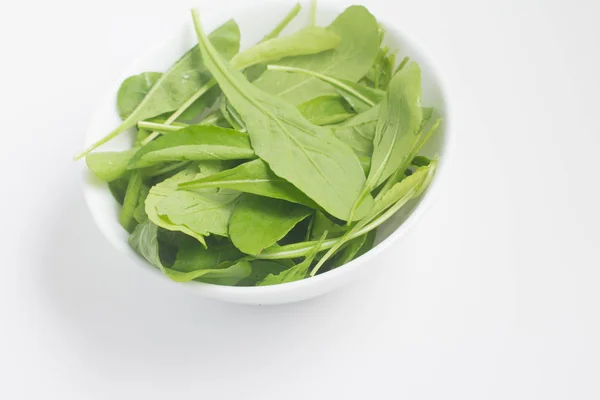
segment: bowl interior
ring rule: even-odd
[[[92,119],[85,141],[86,146],[98,140],[117,126],[120,121],[116,109],[116,94],[121,82],[128,76],[146,71],[165,71],[183,54],[197,43],[190,18],[190,22],[178,32],[141,56],[125,70],[101,101]],[[444,122],[436,134],[428,143],[422,154],[429,156],[439,155],[442,161],[438,170],[437,176],[444,165],[444,151],[447,141],[447,109],[439,75],[431,60],[417,44],[393,25],[386,22],[385,16],[376,16],[386,30],[384,43],[397,52],[397,61],[406,56],[419,63],[422,70],[423,94],[423,105],[436,107],[436,114],[444,118]],[[82,172],[84,193],[95,222],[110,242],[116,247],[130,255],[130,259],[150,270],[156,270],[139,257],[127,244],[128,235],[118,222],[119,208],[105,184],[101,182],[84,167]],[[233,17],[239,25],[242,35],[242,48],[246,48],[257,42],[273,27],[278,24],[291,7],[291,3],[283,2],[272,2],[258,8],[255,3],[252,7],[217,12],[210,10],[200,10],[205,27],[209,32],[228,19]],[[341,268],[307,280],[278,286],[293,285],[299,287],[313,281],[342,273],[341,271],[355,268],[379,251],[382,243],[392,235],[399,235],[406,226],[401,226],[430,194],[431,189],[421,198],[411,202],[378,229],[375,247],[368,253]],[[227,293],[272,290],[276,287],[254,288],[244,288],[226,287],[193,282],[190,284],[206,292],[219,293],[213,297],[227,298]],[[317,18],[318,25],[327,26],[345,7],[320,0]],[[101,148],[102,151],[111,150],[122,150],[130,148],[134,135],[132,131],[124,133]],[[295,31],[308,24],[308,8],[305,4],[302,12],[286,29],[282,34]]]

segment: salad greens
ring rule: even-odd
[[[257,44],[240,52],[240,30],[232,19],[206,36],[197,10],[191,11],[198,43],[164,72],[150,71],[125,78],[117,94],[116,110],[124,122],[76,158],[85,156],[88,169],[107,186],[120,206],[119,222],[130,234],[129,245],[142,257],[175,282],[193,281],[232,286],[266,286],[296,281],[338,268],[369,251],[375,245],[377,228],[410,201],[419,197],[433,179],[438,161],[421,155],[422,148],[442,124],[433,108],[422,106],[420,66],[406,57],[397,65],[396,52],[381,44],[386,32],[363,6],[350,6],[327,27],[316,26],[316,5],[312,1],[310,25],[283,37],[280,32],[300,13],[300,4],[295,5],[280,23]],[[137,129],[131,150],[99,152],[93,150],[125,131]]]

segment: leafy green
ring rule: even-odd
[[[210,80],[210,75],[204,65],[198,46],[195,46],[182,57],[164,74],[155,82],[140,103],[116,129],[81,153],[75,159],[81,158],[126,130],[136,125],[138,121],[150,118],[177,109],[207,82]],[[233,20],[229,20],[213,32],[210,36],[211,43],[219,53],[220,56],[228,60],[232,58],[238,51],[240,37],[239,28]]]
[[[303,279],[307,276],[310,267],[312,262],[319,251],[322,244],[327,234],[326,231],[313,248],[306,256],[305,260],[298,264],[277,274],[270,273],[265,279],[258,283],[258,286],[263,286],[286,283],[292,282]]]
[[[374,17],[363,6],[351,6],[338,16],[335,20],[327,29],[340,37],[341,41],[339,46],[332,50],[313,55],[289,57],[277,63],[281,65],[301,68],[356,82],[365,75],[373,64],[378,51],[379,42],[378,25]],[[318,96],[337,93],[331,86],[313,77],[297,74],[289,74],[278,71],[266,71],[253,83],[259,88],[276,95],[293,104],[299,104]]]
[[[139,196],[136,207],[133,213],[133,216],[138,223],[145,222],[148,218],[145,209],[145,201],[149,193],[149,186],[145,184],[142,184],[139,192]]]
[[[101,180],[105,182],[110,182],[120,177],[127,169],[127,165],[138,149],[134,147],[133,149],[117,152],[99,152],[90,154],[86,156],[86,163],[89,169]]]
[[[238,249],[247,254],[256,255],[266,248],[274,244],[283,237],[299,222],[311,214],[311,209],[303,206],[282,200],[246,194],[241,197],[234,210],[229,223],[229,236],[232,242]]]
[[[421,105],[420,68],[405,57],[395,71],[396,54],[383,45],[384,29],[364,7],[350,6],[327,28],[316,27],[316,1],[311,2],[311,26],[281,38],[279,34],[298,13],[301,5],[296,5],[278,26],[256,45],[238,54],[240,32],[233,20],[226,23],[206,38],[196,11],[192,12],[198,43],[165,73],[145,72],[125,79],[117,95],[117,110],[124,120],[121,126],[93,146],[91,150],[130,127],[138,126],[132,150],[88,154],[86,161],[90,170],[107,185],[121,206],[119,221],[130,233],[129,246],[173,280],[183,282],[194,280],[217,285],[262,286],[296,281],[337,268],[364,254],[374,246],[377,228],[428,187],[439,161],[419,154],[442,123],[431,108]]]
[[[304,117],[312,123],[316,125],[324,125],[335,124],[346,120],[354,115],[352,110],[344,99],[338,95],[323,95],[325,96],[320,96],[298,105],[297,108]]]
[[[419,130],[422,120],[420,68],[416,63],[412,63],[397,73],[391,81],[385,102],[381,105],[373,143],[373,151],[371,165],[365,186],[358,200],[353,209],[359,207],[363,197],[368,195],[377,186],[383,182],[399,168],[408,158],[419,137]]]
[[[157,237],[157,226],[148,220],[138,225],[129,238],[129,244],[137,253],[148,261],[152,265],[160,269],[168,277],[177,282],[185,282],[197,279],[217,279],[224,280],[224,284],[232,285],[250,275],[252,269],[250,263],[243,261],[238,262],[223,268],[205,268],[197,269],[185,272],[178,271],[164,266],[159,253],[159,245]]]
[[[266,278],[270,274],[276,275],[285,270],[294,266],[294,263],[290,260],[278,260],[277,262],[271,261],[255,260],[250,262],[252,269],[250,275],[238,283],[237,286],[255,286]]]
[[[193,125],[161,137],[142,147],[128,163],[128,168],[138,168],[150,166],[160,162],[171,161],[195,161],[218,160],[250,159],[255,157],[247,134],[233,130],[214,126]]]
[[[244,51],[239,53],[230,60],[230,67],[241,70],[253,65],[267,63],[291,56],[295,56],[310,55],[333,49],[340,45],[341,41],[340,37],[333,32],[324,28],[315,26],[309,26],[288,36],[273,38],[260,43]]]
[[[347,229],[344,227],[337,224],[329,219],[326,215],[317,210],[314,216],[310,234],[308,239],[315,240],[322,236],[324,232],[328,232],[328,238],[333,237],[339,236],[344,233]]]
[[[373,141],[379,115],[379,105],[372,108],[349,119],[340,124],[332,126],[333,133],[341,140],[352,148],[358,156],[366,157],[370,160],[373,150]]]
[[[182,232],[195,238],[205,245],[204,237],[210,233],[227,236],[227,223],[233,210],[234,203],[241,192],[228,190],[220,191],[213,189],[208,189],[193,191],[177,191],[177,185],[182,182],[209,175],[217,171],[204,168],[204,172],[198,172],[198,167],[190,166],[172,177],[165,180],[151,188],[145,203],[148,218],[157,225],[169,230]]]
[[[201,27],[198,14],[194,11],[194,20],[201,50],[207,66],[232,104],[245,122],[254,149],[257,155],[269,164],[272,170],[301,190],[329,213],[341,219],[348,219],[352,206],[365,182],[363,172],[358,159],[351,149],[341,142],[328,130],[313,125],[304,118],[296,108],[265,92],[259,90],[247,81],[241,73],[228,67],[207,39]],[[362,216],[372,206],[367,202],[363,202]]]
[[[364,228],[372,224],[378,219],[382,223],[411,199],[419,196],[428,185],[432,178],[437,165],[433,163],[426,167],[420,167],[412,174],[393,186],[375,201],[374,205],[368,216],[361,220],[341,237],[337,241],[319,261],[311,273],[314,276],[321,266],[340,248],[350,240],[360,236],[359,233]],[[389,214],[383,219],[378,218],[383,214],[391,208],[394,212]]]
[[[119,89],[117,96],[117,107],[119,114],[122,119],[126,119],[139,105],[150,90],[163,74],[159,72],[144,72],[140,74],[132,76],[124,80]]]
[[[318,207],[314,202],[290,183],[274,174],[265,162],[260,159],[257,159],[213,175],[201,177],[197,179],[183,182],[179,184],[179,189],[183,190],[212,188],[233,189],[242,192],[284,200],[305,205],[314,208]]]
[[[134,213],[138,204],[140,196],[141,188],[143,184],[142,179],[142,173],[138,170],[133,173],[129,181],[125,195],[119,218],[120,223],[124,229],[131,233],[137,223],[134,217]]]
[[[385,92],[356,83],[349,80],[337,78],[314,71],[308,70],[301,68],[277,65],[269,65],[267,70],[281,71],[293,73],[302,73],[314,77],[335,87],[338,91],[356,112],[365,112],[383,100],[385,96]]]

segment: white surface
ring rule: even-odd
[[[80,192],[78,170],[69,159],[81,148],[82,136],[98,98],[137,54],[187,20],[189,1],[132,1],[127,3],[58,1],[14,2],[0,12],[3,131],[1,151],[3,229],[1,245],[4,270],[0,283],[0,399],[333,399],[598,399],[600,395],[600,289],[598,157],[600,146],[597,118],[600,60],[597,48],[599,3],[595,1],[364,1],[376,15],[384,13],[426,45],[448,76],[456,105],[457,143],[451,178],[437,203],[412,231],[404,245],[391,254],[373,276],[320,299],[289,306],[265,307],[236,306],[206,300],[154,276],[119,265],[120,256],[91,222]]]
[[[244,304],[268,305],[289,303],[316,297],[329,292],[354,279],[361,279],[373,272],[382,257],[386,257],[390,247],[401,247],[404,239],[439,194],[440,186],[445,178],[450,159],[449,144],[453,142],[452,129],[453,120],[442,80],[441,73],[419,45],[397,29],[391,21],[380,18],[379,22],[386,28],[386,44],[395,49],[403,49],[397,53],[399,60],[406,56],[419,63],[423,85],[423,105],[435,107],[436,113],[435,118],[442,117],[444,122],[421,154],[431,157],[441,157],[433,180],[424,196],[407,204],[391,218],[378,228],[374,248],[362,256],[339,268],[312,278],[286,284],[256,287],[235,287],[209,284],[192,281],[184,285],[205,297]],[[99,99],[85,137],[85,149],[100,140],[121,122],[115,107],[115,96],[121,83],[127,77],[147,71],[165,71],[198,41],[192,23],[189,21],[172,35],[138,57]],[[137,267],[140,273],[162,274],[159,270],[151,266],[128,245],[128,235],[119,222],[119,212],[120,208],[105,183],[101,182],[87,167],[84,163],[80,163],[84,196],[95,222],[105,236],[124,255],[118,264],[124,267]],[[289,11],[290,5],[286,3],[260,1],[260,5],[272,11],[265,19],[263,11],[249,5],[226,11],[204,13],[202,18],[208,33],[232,17],[237,21],[243,34],[243,49],[261,40],[265,34],[265,26],[276,26]],[[344,10],[344,6],[320,1],[318,23],[326,27]],[[103,150],[125,150],[130,148],[136,133],[132,131],[123,134],[103,146]],[[283,35],[299,30],[306,25],[305,19],[300,16],[288,26]]]

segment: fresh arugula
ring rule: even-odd
[[[382,45],[385,30],[363,6],[350,6],[326,28],[316,26],[316,3],[311,2],[310,25],[286,36],[278,36],[302,8],[297,3],[279,24],[257,44],[238,53],[240,33],[235,21],[228,21],[207,37],[203,31],[198,13],[192,12],[198,43],[166,72],[143,72],[125,79],[117,94],[117,111],[123,122],[117,129],[84,152],[89,170],[106,184],[120,206],[119,223],[130,233],[129,244],[139,255],[176,282],[196,281],[227,286],[265,286],[293,282],[338,268],[368,252],[374,245],[378,227],[425,191],[436,171],[438,161],[420,154],[443,123],[433,108],[421,105],[421,76],[419,66],[405,57],[396,67],[396,53]],[[134,127],[138,130],[131,150],[88,153],[125,130]]]
[[[305,119],[295,107],[255,87],[240,72],[228,67],[203,32],[198,13],[194,11],[193,17],[200,46],[206,65],[216,79],[224,93],[245,122],[254,150],[259,157],[268,163],[271,169],[278,175],[289,181],[306,194],[329,213],[346,221],[364,183],[364,175],[358,159],[351,149],[327,130],[317,127]],[[358,216],[367,212],[371,205],[368,194],[360,204],[365,206],[357,212]]]

